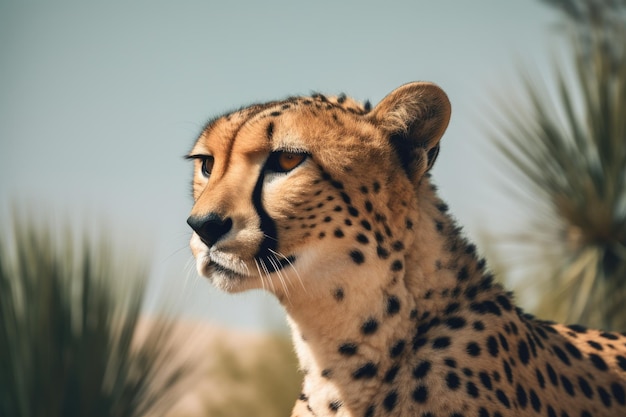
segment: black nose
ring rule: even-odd
[[[209,247],[213,245],[222,237],[229,232],[232,227],[232,221],[229,217],[225,219],[214,213],[210,213],[202,216],[190,216],[187,220],[187,222],[198,235],[204,244],[205,243]]]

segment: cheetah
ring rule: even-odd
[[[219,288],[231,293],[261,288],[274,294],[285,309],[304,380],[291,417],[340,416],[494,417],[519,416],[572,417],[626,416],[626,335],[537,320],[516,306],[511,294],[495,281],[473,243],[469,243],[451,216],[447,204],[439,198],[430,173],[452,110],[446,94],[435,84],[415,81],[395,89],[374,107],[347,97],[317,94],[254,105],[215,118],[207,124],[187,157],[194,161],[193,190],[194,204],[187,222],[193,230],[190,245],[199,272]]]

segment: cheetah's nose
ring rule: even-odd
[[[187,222],[192,229],[196,232],[204,244],[210,247],[220,240],[223,236],[229,232],[232,227],[233,221],[229,218],[224,218],[214,213],[210,213],[202,216],[191,215],[187,220]]]

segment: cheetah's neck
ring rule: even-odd
[[[306,302],[286,303],[295,346],[305,378],[301,400],[318,415],[376,415],[371,408],[372,399],[384,391],[383,386],[393,379],[407,357],[424,343],[423,333],[429,332],[428,338],[437,339],[435,324],[445,320],[443,315],[477,304],[489,308],[499,299],[508,305],[508,299],[499,286],[492,285],[490,276],[484,273],[484,262],[476,258],[474,246],[466,243],[447,211],[447,206],[434,195],[434,189],[425,180],[419,195],[425,196],[418,204],[421,215],[414,227],[413,242],[407,247],[402,260],[404,267],[400,278],[386,264],[356,269],[347,263],[343,270],[334,265],[332,271],[319,270],[320,276],[331,275],[337,284],[331,294],[307,294]],[[392,396],[385,401],[394,402]]]

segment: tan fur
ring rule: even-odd
[[[515,307],[509,294],[493,281],[473,246],[464,240],[432,185],[427,170],[431,167],[450,116],[450,103],[441,89],[430,83],[410,83],[394,91],[370,112],[350,98],[316,96],[295,98],[253,106],[220,117],[208,125],[189,154],[195,161],[193,190],[195,203],[188,223],[196,230],[190,242],[200,273],[224,290],[233,292],[262,287],[276,295],[286,309],[304,379],[302,393],[291,416],[418,416],[423,417],[458,416],[626,416],[626,338],[620,335],[540,322]],[[306,153],[306,160],[289,172],[277,173],[269,169],[280,152]],[[208,179],[201,174],[202,159],[211,157],[216,161]]]

